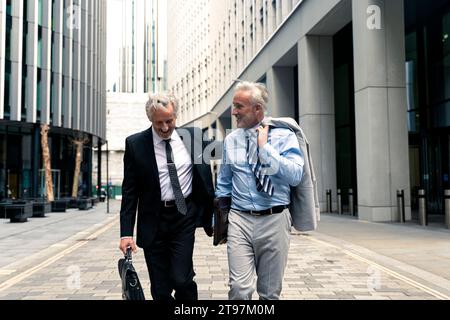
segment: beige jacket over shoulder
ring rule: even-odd
[[[303,177],[299,185],[291,188],[291,198],[290,211],[295,229],[303,232],[316,230],[318,222],[320,221],[320,207],[318,198],[317,183],[314,171],[313,162],[311,156],[309,143],[303,131],[295,120],[291,118],[266,118],[264,122],[267,125],[279,128],[287,128],[291,130],[296,134],[299,144],[300,149],[304,157]]]

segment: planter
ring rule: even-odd
[[[20,223],[27,222],[29,217],[30,219],[33,215],[33,207],[32,203],[28,203],[23,202],[19,203],[15,203],[6,205],[5,209],[6,217],[10,219],[11,223]]]
[[[50,202],[42,201],[37,201],[33,202],[33,217],[38,217],[36,218],[45,217],[46,212],[47,213],[50,213],[52,210],[52,206]]]
[[[12,201],[3,201],[5,202],[0,202],[0,219],[6,219],[6,206],[12,204]]]
[[[92,208],[92,200],[89,198],[80,198],[82,199],[78,199],[78,209],[81,210],[90,210],[88,209]]]
[[[66,201],[66,209],[76,209],[78,208],[77,203],[77,198],[67,197],[63,197],[65,198],[59,198],[61,199],[59,200]]]
[[[65,200],[56,200],[51,203],[51,211],[54,212],[66,212],[67,206],[67,201]]]

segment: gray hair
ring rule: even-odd
[[[150,94],[147,102],[145,107],[147,116],[151,122],[152,121],[154,112],[159,109],[167,109],[169,105],[172,105],[175,117],[177,116],[178,112],[179,105],[178,100],[173,94],[169,93],[161,93],[159,94]]]
[[[238,83],[235,89],[235,93],[239,91],[251,92],[250,93],[254,103],[259,104],[262,106],[265,111],[267,110],[267,106],[269,101],[269,93],[265,85],[261,83],[252,82],[246,81],[236,80]]]

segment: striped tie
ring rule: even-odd
[[[187,207],[183,193],[181,188],[175,163],[173,157],[173,152],[172,148],[170,144],[170,140],[163,140],[166,144],[166,151],[167,163],[169,174],[170,180],[172,185],[173,191],[175,198],[175,203],[178,210],[182,215],[187,215]]]
[[[274,192],[274,188],[271,180],[269,176],[265,174],[265,170],[259,159],[259,152],[257,144],[257,132],[248,132],[247,137],[247,159],[249,163],[251,169],[256,179],[257,192],[263,192],[267,193],[271,198]]]

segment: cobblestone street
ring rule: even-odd
[[[30,220],[27,224],[14,225],[5,220],[0,220],[1,248],[0,281],[0,300],[121,300],[121,286],[116,261],[122,257],[118,247],[119,221],[118,214],[119,202],[111,202],[111,215],[106,215],[106,205],[101,203],[94,209],[83,213],[76,210],[61,214],[52,214],[42,221]],[[449,281],[438,275],[428,281],[405,272],[401,272],[391,267],[393,259],[374,259],[380,256],[367,249],[357,249],[330,242],[330,237],[319,232],[304,234],[294,232],[292,236],[288,264],[285,276],[282,295],[282,300],[321,299],[372,300],[376,299],[391,300],[420,299],[449,299],[449,292],[445,287]],[[228,269],[226,253],[226,246],[213,247],[211,239],[204,235],[203,230],[199,229],[197,235],[194,262],[200,299],[205,300],[227,299],[228,285]],[[134,256],[134,264],[145,287],[146,298],[150,300],[149,281],[142,250]],[[404,265],[400,261],[397,266]]]

